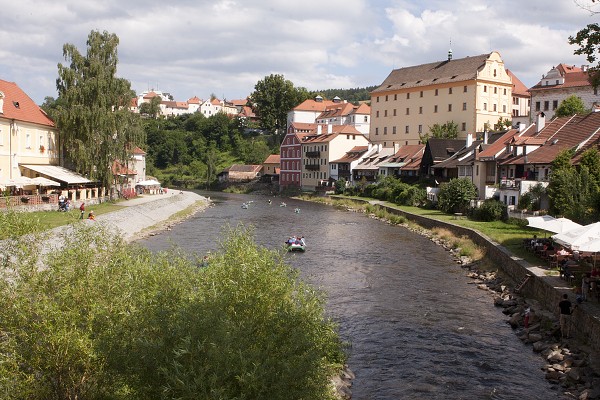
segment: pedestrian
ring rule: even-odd
[[[79,208],[80,210],[80,219],[84,219],[85,208],[85,204],[86,203],[82,202]]]
[[[591,273],[587,273],[582,276],[582,289],[581,287],[582,293],[582,301],[587,301],[590,287],[591,275]]]
[[[573,311],[577,306],[573,307],[572,303],[568,300],[568,296],[565,292],[562,299],[558,305],[560,312],[560,320],[561,338],[564,339],[570,338],[571,320],[571,316]]]

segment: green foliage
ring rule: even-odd
[[[443,211],[447,213],[455,213],[457,212],[466,213],[470,207],[470,201],[477,198],[477,188],[469,179],[461,178],[459,179],[453,179],[449,182],[440,184],[440,190],[438,194],[438,207]]]
[[[587,112],[586,108],[581,98],[575,95],[571,95],[561,102],[555,112],[555,117],[562,117],[571,116],[577,114],[582,114]]]
[[[522,210],[538,211],[541,207],[541,203],[542,199],[547,193],[546,189],[540,182],[535,185],[530,187],[519,199],[518,208]]]
[[[585,55],[588,62],[593,64],[597,62],[598,58],[598,52],[600,52],[600,27],[597,23],[588,24],[584,29],[582,29],[574,36],[569,36],[569,44],[578,45],[578,49],[574,51],[574,54],[579,55]],[[600,75],[599,71],[600,67],[600,61],[596,65],[589,69],[589,79],[594,88],[597,88],[600,84]]]
[[[497,122],[497,123],[494,124],[493,131],[497,132],[502,131],[508,129],[512,127],[512,122],[509,118],[503,119],[505,118],[500,117]]]
[[[62,145],[67,157],[74,163],[77,171],[107,187],[111,184],[113,179],[111,166],[116,159],[126,164],[131,158],[133,145],[141,145],[144,140],[142,131],[139,124],[139,116],[129,111],[129,105],[134,93],[131,89],[129,81],[116,77],[118,59],[117,56],[118,36],[105,32],[91,31],[87,41],[87,54],[83,56],[73,44],[64,44],[63,53],[68,65],[58,64],[57,88],[61,101],[57,104],[53,114],[61,134]]]
[[[340,89],[334,89],[320,90],[311,92],[311,97],[315,97],[316,95],[320,95],[326,99],[332,99],[336,96],[343,100],[356,104],[360,102],[366,101],[370,101],[371,98],[370,93],[379,86],[369,86],[364,88]]]
[[[250,231],[242,228],[230,230],[223,241],[221,250],[214,254],[206,268],[198,268],[198,262],[176,250],[155,254],[143,248],[125,244],[120,238],[96,225],[79,224],[72,234],[64,237],[64,247],[46,256],[46,268],[38,269],[37,258],[40,253],[36,243],[20,243],[28,257],[3,258],[2,271],[4,278],[0,282],[0,318],[3,334],[0,343],[0,393],[4,399],[155,399],[162,398],[195,399],[291,398],[333,399],[328,378],[346,361],[334,323],[324,317],[324,300],[322,295],[299,279],[297,272],[284,264],[280,254],[255,245]]]
[[[476,211],[474,214],[475,218],[482,221],[490,221],[503,220],[507,216],[506,205],[503,203],[495,199],[486,199]]]
[[[419,187],[402,182],[401,180],[391,176],[388,176],[381,179],[375,184],[370,185],[369,189],[365,191],[370,196],[382,200],[394,203],[399,205],[418,206],[424,204],[426,197],[426,190]]]
[[[342,194],[346,188],[346,180],[343,178],[339,179],[335,182],[335,194]]]
[[[285,134],[287,123],[287,113],[293,108],[309,97],[308,91],[295,88],[292,82],[285,79],[283,75],[272,74],[257,82],[254,92],[250,94],[249,101],[252,105],[260,119],[263,128],[272,133],[276,133],[279,143]]]
[[[429,126],[429,132],[419,136],[422,143],[426,143],[430,138],[437,138],[456,139],[458,136],[458,125],[453,121],[449,121],[441,125],[436,122],[433,126]]]

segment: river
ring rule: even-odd
[[[141,244],[156,252],[176,246],[189,252],[201,254],[218,249],[224,226],[242,223],[255,229],[256,242],[269,248],[278,248],[289,235],[303,234],[307,242],[307,252],[288,254],[289,264],[300,270],[302,277],[327,294],[327,312],[338,322],[342,339],[349,343],[349,366],[356,376],[351,389],[355,400],[424,399],[563,399],[560,388],[550,385],[544,377],[542,358],[521,342],[507,323],[501,309],[494,307],[491,295],[477,288],[447,252],[427,239],[401,227],[391,226],[358,213],[337,210],[329,206],[286,199],[287,207],[279,207],[281,199],[258,196],[215,193],[201,193],[211,197],[216,205],[161,234],[142,240]],[[241,203],[251,201],[248,209],[242,209]]]

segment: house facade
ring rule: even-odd
[[[513,127],[519,124],[530,124],[530,112],[531,96],[527,87],[507,68],[507,72],[511,78],[512,82],[512,122]]]
[[[12,179],[16,179],[22,176],[20,165],[24,164],[47,165],[58,165],[60,161],[59,146],[59,135],[54,123],[41,108],[36,105],[33,101],[16,83],[0,80],[0,186]]]
[[[421,143],[420,136],[429,132],[429,127],[436,123],[442,125],[451,120],[458,125],[459,138],[465,139],[468,132],[481,132],[497,123],[499,118],[510,119],[512,114],[512,82],[499,53],[495,51],[490,53],[453,60],[451,51],[448,60],[393,70],[380,86],[371,93],[371,124],[369,138],[373,143],[379,143],[386,147],[397,145],[412,145]]]
[[[531,98],[532,112],[544,112],[547,121],[553,119],[555,113],[561,102],[572,95],[575,95],[581,98],[586,108],[591,109],[596,105],[600,104],[600,96],[597,89],[594,89],[589,82],[587,66],[578,67],[572,65],[560,64],[554,67],[544,75],[538,84],[530,88]]]
[[[270,154],[267,158],[263,163],[262,174],[264,176],[271,176],[274,180],[278,180],[279,175],[280,171],[280,154]]]
[[[327,186],[331,186],[330,166],[331,162],[339,159],[345,154],[353,148],[357,146],[367,146],[369,142],[367,138],[360,132],[353,127],[348,125],[327,126],[317,125],[317,134],[304,136],[301,141],[301,151],[302,159],[301,166],[302,170],[301,179],[301,189],[307,191],[314,191]]]
[[[313,123],[307,123],[295,122],[288,125],[286,136],[284,137],[280,146],[280,177],[279,181],[280,189],[300,189],[302,185],[302,142],[305,136],[317,133],[317,125]]]

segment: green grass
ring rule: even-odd
[[[29,213],[31,216],[39,221],[39,226],[44,230],[48,230],[74,222],[80,217],[80,212],[78,208],[80,202],[76,202],[74,208],[67,212],[59,212],[55,210],[47,211],[37,211]],[[119,205],[118,202],[105,202],[97,205],[86,205],[85,218],[87,218],[90,210],[93,210],[96,216],[122,209],[124,206]]]

